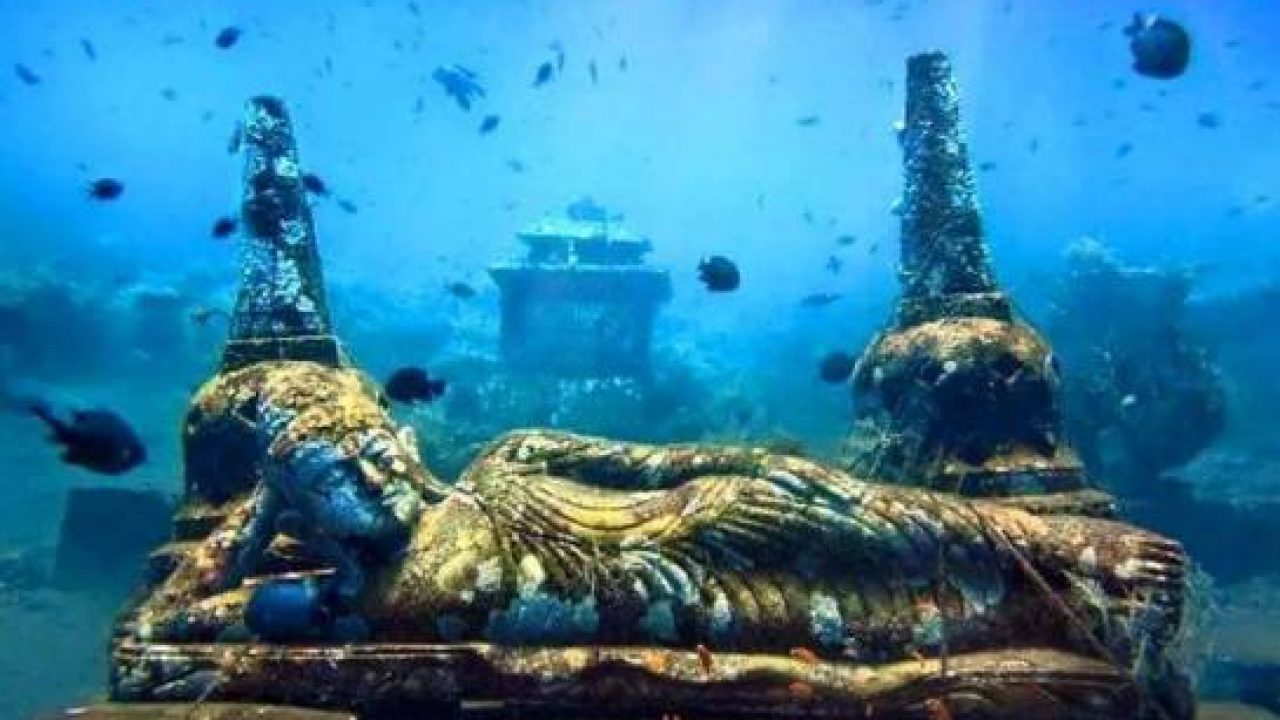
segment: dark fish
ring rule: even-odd
[[[1029,153],[1033,154],[1039,151],[1040,146],[1040,142],[1038,138],[1031,138],[1027,144],[1027,149]]]
[[[856,243],[857,239],[855,235],[848,234],[837,236],[836,240],[836,244],[842,246],[850,246]]]
[[[1222,126],[1222,121],[1221,116],[1214,112],[1210,111],[1206,111],[1199,114],[1197,118],[1197,123],[1199,127],[1206,129],[1216,129]]]
[[[316,635],[330,623],[329,614],[323,606],[321,589],[314,580],[309,578],[280,580],[263,583],[255,588],[244,610],[244,621],[247,628],[253,635],[265,642],[283,642]]]
[[[216,220],[211,229],[211,236],[217,239],[224,239],[232,235],[238,229],[238,219],[232,216],[223,216]]]
[[[451,68],[439,67],[433,72],[432,78],[443,87],[446,93],[456,101],[460,108],[466,111],[470,110],[473,98],[482,98],[486,95],[483,87],[479,84],[477,76],[474,72],[465,67],[455,64]]]
[[[168,101],[174,101],[178,98],[177,93],[173,88],[163,88],[160,94],[162,98]]]
[[[697,267],[699,280],[712,292],[728,292],[737,289],[740,284],[740,274],[736,265],[730,260],[723,256],[715,255],[701,261]]]
[[[834,255],[828,257],[825,268],[833,274],[839,274],[841,271],[843,263],[841,259]]]
[[[92,181],[89,185],[87,191],[90,197],[96,200],[105,201],[115,200],[121,196],[124,190],[124,184],[120,181],[114,178],[104,177]]]
[[[518,159],[511,158],[507,160],[505,164],[508,169],[516,173],[522,173],[526,171],[526,167],[524,163]]]
[[[345,199],[341,199],[337,201],[338,207],[349,214],[356,214],[358,210],[357,206],[352,201]]]
[[[134,468],[146,460],[146,450],[134,430],[118,415],[108,410],[97,409],[72,412],[69,423],[58,417],[47,402],[36,401],[29,404],[28,409],[52,430],[51,441],[63,447],[61,461],[103,474],[118,475]]]
[[[803,127],[811,127],[816,125],[820,122],[820,117],[816,115],[808,115],[799,118],[796,120],[796,124]]]
[[[834,303],[843,297],[842,294],[834,293],[824,293],[815,293],[808,295],[801,299],[800,306],[806,308],[816,308],[825,306]]]
[[[1114,154],[1118,158],[1123,158],[1129,155],[1133,148],[1133,144],[1125,142],[1117,147]]]
[[[1152,14],[1136,13],[1132,22],[1124,31],[1130,39],[1130,49],[1134,59],[1133,68],[1139,74],[1153,78],[1168,79],[1180,76],[1187,68],[1190,58],[1191,43],[1189,33],[1179,24]]]
[[[819,378],[825,383],[837,384],[846,382],[852,373],[857,361],[855,357],[847,353],[839,351],[833,351],[824,356],[819,362],[818,367]]]
[[[88,59],[93,60],[97,59],[96,51],[94,46],[91,41],[86,38],[82,38],[80,41],[81,48]]]
[[[592,84],[597,84],[598,80],[598,68],[595,60],[593,58],[588,65],[588,71]]]
[[[478,130],[480,134],[488,134],[497,128],[501,121],[501,117],[498,115],[487,115],[482,121]]]
[[[562,73],[565,60],[565,53],[561,44],[557,41],[552,43],[550,47],[556,54],[556,70],[557,74]]]
[[[329,190],[325,181],[316,174],[308,172],[301,175],[301,181],[303,186],[307,192],[324,197],[329,196]]]
[[[997,163],[989,161],[984,161],[986,162],[981,162],[978,166],[979,171],[984,172],[989,172],[994,170],[998,167]]]
[[[619,57],[617,64],[618,70],[622,72],[626,72],[629,66],[628,59],[625,55]]]
[[[237,122],[234,127],[231,135],[228,140],[227,149],[228,154],[236,154],[240,149],[243,137],[243,123]]]
[[[541,64],[536,71],[534,80],[532,86],[537,87],[549,82],[554,72],[554,67],[550,60]]]
[[[221,29],[215,37],[214,42],[216,46],[221,49],[228,49],[234,46],[241,37],[242,32],[237,26],[228,26]]]
[[[383,386],[387,397],[395,401],[405,403],[430,402],[440,397],[444,392],[447,386],[446,381],[441,379],[431,379],[423,368],[415,367],[404,367],[395,371]]]
[[[452,296],[459,299],[471,299],[477,296],[477,291],[470,284],[459,281],[449,283],[445,286],[445,290]]]
[[[28,85],[35,85],[40,83],[42,78],[27,66],[21,63],[15,63],[14,68],[15,75],[24,83]]]

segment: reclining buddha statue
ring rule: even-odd
[[[396,426],[381,392],[345,356],[329,320],[314,232],[286,110],[276,98],[254,98],[244,123],[243,278],[220,370],[195,395],[184,423],[185,491],[174,542],[157,552],[148,584],[120,620],[112,643],[111,701],[120,704],[249,702],[351,711],[361,718],[467,716],[579,717],[1190,718],[1194,713],[1178,663],[1187,561],[1178,543],[1114,519],[1105,495],[1089,489],[1053,431],[1054,375],[1043,340],[1013,318],[989,274],[947,58],[925,53],[908,61],[907,114],[901,136],[908,178],[904,225],[904,299],[898,325],[880,338],[859,366],[854,383],[883,401],[862,411],[866,452],[845,467],[749,447],[696,444],[653,446],[543,430],[516,431],[493,441],[453,484],[434,478],[421,461],[413,434]],[[1002,401],[951,402],[980,395],[985,384],[1001,383]],[[951,421],[967,423],[981,438],[945,431]]]

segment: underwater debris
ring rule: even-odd
[[[1130,49],[1133,56],[1133,69],[1141,75],[1161,79],[1169,79],[1177,77],[1184,73],[1189,63],[1191,47],[1190,35],[1183,26],[1176,22],[1147,13],[1135,13],[1132,23],[1123,31],[1130,39]]]
[[[697,268],[698,278],[710,292],[729,292],[737,289],[740,285],[740,273],[735,263],[725,256],[716,255],[701,260]]]
[[[100,201],[112,201],[117,199],[123,194],[125,187],[123,183],[115,178],[105,177],[94,180],[90,183],[87,189],[88,195],[93,199]]]
[[[61,460],[65,463],[103,474],[118,475],[127,472],[145,461],[147,455],[145,447],[132,427],[115,412],[103,409],[76,410],[71,412],[69,421],[60,418],[49,403],[43,399],[26,402],[26,409],[46,424],[52,432],[50,441],[62,446]]]
[[[498,115],[487,115],[482,121],[478,129],[479,134],[488,134],[497,128],[501,121],[501,117]]]
[[[404,367],[395,371],[388,379],[384,385],[384,391],[389,398],[395,401],[404,403],[431,402],[442,396],[447,388],[447,382],[442,379],[431,379],[425,369],[418,367]]]
[[[237,44],[242,34],[242,30],[236,26],[226,26],[217,33],[214,39],[215,46],[220,49],[229,49]]]

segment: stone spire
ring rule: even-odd
[[[904,125],[900,137],[904,158],[904,188],[901,209],[901,264],[900,275],[903,291],[896,320],[901,328],[944,317],[969,316],[1007,320],[1012,316],[1009,304],[996,284],[987,253],[973,174],[960,124],[959,95],[948,58],[940,52],[918,54],[908,59]]]
[[[242,128],[245,163],[242,211],[241,285],[222,362],[222,370],[231,370],[265,360],[308,360],[330,365],[342,365],[342,353],[331,326],[311,210],[308,204],[291,124],[282,100],[261,95],[249,101]]]

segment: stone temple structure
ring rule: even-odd
[[[494,266],[489,272],[501,290],[501,353],[507,367],[571,376],[634,376],[647,374],[654,320],[659,306],[671,297],[670,279],[665,271],[646,266],[642,257],[653,248],[648,240],[634,235],[588,197],[571,204],[563,217],[549,217],[517,234],[528,249],[527,256],[518,262]]]
[[[1016,315],[992,272],[979,211],[974,177],[960,123],[958,90],[945,55],[930,52],[908,60],[905,117],[899,138],[904,160],[904,186],[901,209],[901,293],[895,318],[865,351],[854,372],[855,419],[853,469],[870,477],[974,496],[1034,495],[1045,501],[1098,505],[1098,495],[1089,493],[1078,457],[1061,436],[1058,364],[1046,340]]]
[[[183,430],[187,491],[176,522],[176,541],[157,552],[152,575],[118,622],[111,642],[109,702],[76,713],[81,719],[181,716],[197,707],[204,718],[329,718],[337,710],[368,720],[414,717],[628,718],[791,718],[1188,720],[1195,715],[1176,652],[1182,633],[1187,560],[1177,542],[1101,515],[1107,503],[1059,502],[1072,491],[1021,484],[1013,497],[967,497],[916,471],[949,471],[930,454],[920,463],[907,450],[952,447],[946,431],[902,449],[894,482],[762,448],[718,445],[646,445],[537,429],[513,432],[491,443],[451,486],[424,469],[412,434],[396,426],[378,387],[337,355],[317,358],[310,343],[277,342],[297,337],[296,314],[321,313],[303,323],[310,331],[329,328],[314,291],[282,293],[254,341],[278,351],[268,359],[232,354],[193,398]],[[971,363],[960,377],[983,380],[1006,367],[999,352],[956,355],[947,335],[909,333],[956,319],[961,329],[990,329],[992,340],[958,345],[979,350],[1030,334],[1008,317],[991,282],[961,281],[920,246],[919,268],[940,268],[933,280],[912,284],[904,317],[869,352],[869,364],[900,362],[900,348],[930,359]],[[909,61],[908,112],[908,177],[921,183],[917,196],[951,201],[918,207],[966,211],[953,181],[966,175],[946,135],[954,131],[954,91],[944,57],[926,54]],[[989,420],[988,437],[1049,459],[1040,404],[1023,414],[1001,401],[942,416],[970,423]],[[305,267],[276,263],[276,273],[246,272],[242,296],[263,297],[295,278],[320,277],[313,236],[254,234],[258,249],[292,253]],[[902,385],[876,418],[887,431],[932,429],[928,392],[905,394]],[[969,231],[960,258],[982,261],[980,237]],[[1046,358],[1047,349],[1029,340],[1014,363]],[[260,192],[289,192],[289,174],[277,174]],[[957,459],[977,466],[989,456],[962,445]],[[911,154],[916,141],[947,152]],[[950,237],[937,226],[921,242]]]

